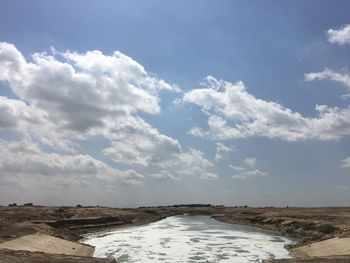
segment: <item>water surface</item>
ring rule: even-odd
[[[207,216],[183,216],[169,217],[163,220],[143,226],[118,229],[110,231],[106,231],[85,235],[82,242],[95,246],[96,248],[94,256],[99,257],[113,256],[120,262],[167,262],[171,263],[178,262],[233,262],[237,263],[254,262],[261,262],[262,259],[285,258],[290,257],[284,245],[292,243],[292,240],[274,234],[266,231],[251,227],[222,223],[215,220]]]

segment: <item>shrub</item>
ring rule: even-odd
[[[13,206],[17,206],[17,204],[15,203],[11,203],[13,204],[9,204],[8,206],[13,207]]]
[[[79,204],[76,205],[77,208],[81,208],[83,206]]]
[[[323,224],[319,226],[318,225],[317,230],[320,232],[324,234],[329,234],[334,232],[337,228],[330,224]]]
[[[33,206],[33,203],[25,203],[24,206]]]

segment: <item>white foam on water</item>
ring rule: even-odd
[[[96,247],[94,256],[99,257],[113,256],[120,262],[167,262],[171,263],[178,262],[235,262],[239,263],[254,262],[261,262],[262,259],[283,258],[290,258],[288,251],[283,247],[294,242],[290,239],[273,234],[269,232],[250,227],[221,223],[207,216],[174,216],[148,225],[100,232],[85,235],[82,242]]]

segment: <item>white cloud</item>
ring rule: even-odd
[[[198,137],[205,137],[209,135],[209,133],[208,132],[204,132],[201,128],[197,127],[195,127],[191,129],[188,133],[188,134]]]
[[[309,73],[305,74],[305,80],[307,81],[322,80],[329,79],[329,80],[337,82],[345,86],[350,90],[350,75],[345,68],[342,73],[326,68],[323,71],[319,72]],[[344,94],[340,96],[342,100],[347,100],[350,98],[350,94]]]
[[[10,130],[19,136],[34,140],[40,146],[50,146],[51,153],[42,153],[31,156],[27,155],[17,159],[18,167],[29,165],[33,171],[27,169],[28,175],[41,167],[41,173],[57,176],[64,173],[82,176],[89,174],[87,168],[95,169],[95,176],[109,175],[113,174],[117,177],[129,182],[138,183],[147,174],[164,178],[174,179],[186,175],[200,175],[213,164],[207,160],[202,152],[191,148],[184,153],[178,140],[162,134],[138,115],[139,111],[157,115],[160,111],[159,94],[162,90],[179,91],[178,86],[169,84],[156,76],[147,72],[141,65],[129,57],[117,51],[110,55],[105,55],[98,51],[90,51],[83,54],[68,51],[64,53],[53,52],[53,56],[43,53],[33,53],[31,60],[27,60],[12,44],[0,43],[0,81],[6,81],[18,99],[0,98],[0,129]],[[92,140],[96,136],[102,136],[111,144],[101,151],[117,167],[123,167],[123,170],[119,170],[87,155],[77,154],[80,149],[80,142]],[[2,168],[14,167],[19,153],[12,154]],[[73,169],[75,162],[80,162],[76,169],[81,169],[81,173]],[[54,152],[63,150],[65,154]]]
[[[349,157],[345,158],[345,159],[340,162],[342,162],[342,166],[340,167],[346,168],[350,168],[350,157]]]
[[[29,139],[22,139],[18,141],[7,141],[0,139],[0,154],[2,157],[0,160],[0,173],[1,177],[40,176],[44,176],[61,178],[65,180],[70,180],[75,181],[78,177],[80,181],[90,182],[95,180],[118,181],[129,183],[138,183],[143,176],[132,170],[128,170],[122,171],[111,167],[104,163],[85,154],[63,155],[56,153],[49,153],[42,151],[39,145],[34,143]]]
[[[0,129],[11,130],[12,132],[16,132],[25,137],[32,136],[34,137],[42,143],[53,148],[73,152],[74,144],[63,137],[64,131],[60,130],[49,118],[47,112],[29,105],[20,100],[12,99],[0,96]],[[69,133],[65,135],[69,138]]]
[[[266,176],[267,174],[267,173],[262,171],[258,169],[253,169],[255,170],[245,170],[241,172],[238,174],[231,176],[234,179],[244,179],[252,177],[259,177]]]
[[[181,98],[177,98],[173,100],[172,103],[174,106],[179,107],[182,105],[183,105],[183,100]]]
[[[350,75],[347,73],[341,73],[325,68],[322,72],[310,73],[305,74],[305,80],[310,81],[317,80],[321,80],[328,79],[333,81],[338,82],[350,88]]]
[[[342,45],[350,44],[350,25],[346,25],[339,29],[329,29],[327,32],[328,41],[331,43]]]
[[[0,128],[7,129],[16,128],[20,126],[26,126],[30,125],[35,126],[36,124],[40,126],[47,120],[47,116],[45,112],[38,110],[27,105],[23,102],[19,100],[9,99],[6,97],[0,96]]]
[[[246,158],[244,161],[245,163],[251,167],[255,167],[257,163],[257,162],[256,158]]]
[[[205,158],[203,152],[200,151],[195,149],[190,149],[188,152],[182,153],[177,156],[177,158],[167,160],[164,164],[164,165],[168,170],[176,172],[179,176],[184,175],[199,175],[205,172],[208,168],[213,166],[213,163],[212,163]]]
[[[114,123],[118,123],[119,119],[132,118],[133,114],[142,111],[154,114],[160,112],[158,92],[163,89],[178,91],[178,87],[169,84],[153,75],[146,72],[142,66],[135,61],[119,52],[115,52],[112,56],[105,55],[98,51],[93,51],[82,54],[67,52],[63,53],[63,58],[57,58],[44,53],[36,53],[32,55],[32,62],[27,61],[19,51],[12,44],[0,43],[0,81],[7,81],[11,90],[20,98],[15,100],[2,97],[2,101],[0,109],[0,128],[12,128],[23,134],[35,134],[42,142],[58,148],[73,148],[69,140],[84,139],[102,133],[107,134],[106,130]]]
[[[119,118],[118,123],[114,123],[106,132],[105,137],[111,140],[112,144],[111,147],[104,149],[103,153],[115,162],[133,164],[147,167],[156,166],[162,167],[163,162],[173,159],[181,153],[180,145],[178,141],[169,137],[159,133],[156,129],[151,126],[142,119],[138,117],[130,116],[126,118]]]
[[[204,180],[216,180],[218,177],[218,175],[213,173],[205,173],[201,175],[200,178]]]
[[[233,148],[223,145],[225,144],[220,143],[216,143],[216,150],[215,161],[218,161],[223,159],[227,153],[233,151]]]
[[[160,180],[167,180],[176,181],[180,180],[180,179],[176,177],[167,171],[163,170],[161,171],[159,172],[161,173],[158,173],[150,174],[149,177]]]
[[[350,135],[350,106],[342,109],[335,107],[329,107],[325,105],[316,105],[315,109],[318,117],[304,117],[299,113],[285,107],[278,103],[258,99],[248,92],[243,82],[238,82],[234,84],[220,80],[214,80],[213,77],[208,77],[210,81],[207,88],[196,89],[186,93],[183,98],[184,100],[198,105],[209,114],[208,121],[209,131],[204,131],[199,128],[192,130],[191,134],[204,137],[223,140],[237,138],[243,138],[255,136],[261,136],[271,138],[277,138],[289,141],[294,141],[310,139],[329,140],[337,140]]]
[[[341,99],[347,101],[345,100],[349,100],[350,98],[350,94],[343,94],[342,96],[341,94]]]
[[[229,168],[233,170],[234,170],[235,174],[232,176],[230,176],[234,179],[245,179],[251,177],[260,177],[269,175],[265,172],[260,170],[261,169],[254,168],[257,166],[257,162],[256,158],[247,158],[245,159],[244,160],[244,164],[247,166],[245,167],[234,165],[229,165]]]
[[[126,163],[138,166],[142,168],[162,169],[168,172],[179,176],[184,175],[195,175],[201,173],[208,167],[213,166],[213,164],[205,158],[202,152],[191,148],[187,153],[182,151],[180,143],[175,139],[159,133],[156,129],[152,127],[139,117],[129,117],[124,119],[120,119],[119,123],[116,123],[106,132],[105,137],[111,140],[111,146],[103,150],[105,156],[118,163]]]
[[[63,61],[43,53],[36,53],[32,55],[33,62],[27,62],[20,52],[12,44],[0,43],[0,80],[8,81],[11,88],[18,97],[27,103],[43,110],[49,114],[50,119],[63,128],[83,132],[95,127],[103,127],[107,121],[116,116],[141,111],[154,114],[160,111],[157,92],[164,89],[178,91],[178,87],[173,86],[158,78],[146,72],[140,64],[123,54],[117,51],[110,56],[103,54],[99,51],[92,51],[82,54],[67,52],[63,53]]]
[[[245,170],[246,168],[239,166],[233,165],[229,165],[229,168],[233,169],[235,171],[240,172]]]

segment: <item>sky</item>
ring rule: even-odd
[[[71,1],[1,0],[0,7],[0,204],[32,202],[47,205],[104,205],[118,207],[152,206],[185,203],[262,206],[344,206],[350,203],[350,34],[349,0],[303,1],[232,0],[128,1]]]

